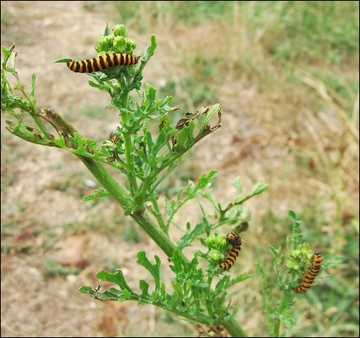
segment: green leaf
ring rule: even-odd
[[[259,182],[258,182],[250,193],[249,196],[250,197],[252,197],[261,193],[267,190],[268,190],[269,186],[268,184],[262,184]]]
[[[181,251],[186,247],[190,246],[192,241],[198,237],[200,235],[204,233],[204,228],[203,223],[198,223],[193,230],[185,233],[179,240],[177,244],[178,249]]]
[[[102,90],[106,91],[110,94],[111,93],[111,89],[108,85],[102,84],[98,84],[92,81],[89,81],[89,85],[92,87]]]
[[[59,59],[53,62],[56,63],[66,63],[73,60],[72,58],[63,58]]]
[[[175,251],[174,249],[173,255],[171,258],[173,265],[170,265],[171,270],[177,275],[184,270],[181,252],[177,249]]]
[[[157,44],[156,39],[154,35],[151,35],[150,40],[150,46],[148,46],[143,54],[142,59],[143,57],[144,61],[148,61],[154,54],[155,50],[157,46]]]
[[[150,297],[149,292],[148,294],[149,287],[149,283],[148,283],[144,280],[141,279],[139,282],[139,286],[142,291],[141,296],[142,299],[146,299]]]
[[[172,281],[171,284],[175,292],[175,293],[179,299],[184,299],[183,287],[178,282],[174,281]]]
[[[293,210],[289,210],[288,213],[288,214],[290,218],[294,224],[300,225],[301,221],[296,220],[296,215],[294,211]]]
[[[237,196],[240,197],[242,196],[243,189],[242,186],[240,179],[240,178],[241,177],[237,176],[234,181],[233,185],[235,188],[237,192]]]
[[[111,195],[105,190],[103,189],[95,189],[92,193],[88,195],[83,197],[82,200],[84,202],[90,201],[93,200],[104,197],[107,197]]]
[[[271,245],[269,243],[269,246],[271,250],[275,256],[276,258],[281,252],[281,247],[278,248],[280,249],[276,249]]]
[[[99,297],[100,295],[102,296],[101,299],[108,300],[117,300],[121,302],[123,302],[129,300],[137,300],[139,299],[138,295],[128,291],[127,289],[119,290],[112,288],[108,292],[107,290],[102,293],[99,293]]]
[[[195,123],[194,121],[190,121],[189,124],[184,126],[177,135],[177,142],[174,148],[175,152],[184,152],[192,147],[196,142],[194,135]]]
[[[207,112],[201,115],[203,117],[202,121],[201,119],[200,128],[201,133],[209,124],[209,123],[213,116],[219,113],[221,109],[221,105],[219,104],[215,104],[210,106]]]
[[[7,49],[6,47],[2,47],[2,52],[4,56],[3,63],[2,62],[2,67],[5,67],[12,52],[13,48]]]
[[[300,227],[301,221],[296,219],[296,215],[294,211],[290,210],[289,210],[288,214],[292,222],[293,233],[292,236],[292,248],[293,250],[297,250],[299,247],[302,236],[303,237],[301,233],[300,232]]]
[[[155,281],[155,290],[159,290],[160,286],[160,267],[161,263],[160,258],[156,255],[154,256],[155,258],[156,263],[152,264],[147,257],[145,252],[144,251],[140,251],[137,255],[138,259],[136,263],[143,266],[150,272],[153,277]]]
[[[26,126],[24,122],[20,119],[17,123],[12,122],[14,121],[6,120],[7,125],[9,126],[5,128],[8,130],[13,134],[23,139],[24,140],[32,143],[46,145],[55,146],[55,144],[52,139],[48,139],[38,130],[34,128],[28,127]]]
[[[36,87],[35,83],[36,81],[36,75],[34,74],[32,74],[32,78],[30,90],[31,100],[32,98],[32,103],[35,107],[36,105],[35,89]]]
[[[94,290],[89,286],[81,286],[79,289],[80,292],[84,294],[90,293],[90,292]]]
[[[228,285],[228,287],[230,287],[236,284],[252,277],[253,277],[253,274],[248,274],[244,273],[244,274],[239,275],[235,278],[230,281]]]
[[[126,290],[131,294],[135,294],[132,290],[128,285],[125,280],[123,273],[119,268],[115,273],[110,273],[104,270],[101,271],[96,274],[96,276],[99,280],[104,281],[108,281],[117,284],[122,290]]]
[[[216,170],[209,170],[211,171],[207,174],[202,175],[199,179],[198,183],[196,187],[196,191],[198,191],[203,188],[205,187],[212,182],[212,181],[217,175],[218,171]]]
[[[110,29],[109,28],[108,23],[107,22],[104,32],[104,36],[109,36],[111,33]]]

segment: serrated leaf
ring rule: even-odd
[[[155,258],[156,263],[152,264],[147,257],[145,252],[144,251],[140,251],[137,255],[138,258],[137,263],[138,264],[145,267],[151,274],[153,277],[155,281],[155,290],[159,290],[160,286],[160,268],[161,262],[160,258],[156,255],[154,256]]]
[[[117,284],[122,290],[126,290],[130,293],[133,294],[133,292],[126,282],[122,271],[119,269],[114,273],[110,273],[104,270],[101,271],[96,274],[96,276],[99,280],[104,281],[108,281]]]
[[[178,274],[183,271],[182,259],[180,251],[177,249],[175,249],[171,258],[173,265],[170,265],[170,268],[177,274]]]

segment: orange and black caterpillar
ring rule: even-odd
[[[231,268],[234,264],[237,257],[241,249],[241,244],[242,244],[241,240],[240,235],[235,232],[232,232],[227,235],[226,239],[228,243],[232,245],[233,247],[227,251],[225,260],[219,264],[219,267],[224,270],[227,270]]]
[[[120,53],[114,53],[110,54],[106,54],[95,58],[82,61],[76,61],[72,60],[67,62],[67,65],[69,69],[75,72],[84,73],[89,73],[97,71],[101,71],[101,70],[120,65],[133,65],[138,62],[139,58],[133,55],[124,54]]]
[[[297,286],[293,288],[293,291],[297,293],[305,293],[311,286],[315,278],[318,274],[320,270],[322,263],[322,256],[321,252],[318,251],[317,250],[313,256],[313,259],[311,267],[309,270],[305,271],[302,277],[301,283]]]

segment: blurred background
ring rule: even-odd
[[[144,80],[155,87],[160,98],[170,95],[180,108],[173,117],[173,122],[188,111],[219,102],[223,105],[222,127],[196,145],[161,189],[162,197],[172,198],[179,188],[212,169],[220,171],[214,183],[214,197],[226,206],[237,195],[232,183],[238,175],[247,194],[256,182],[269,183],[269,190],[245,203],[252,215],[248,230],[242,234],[243,244],[241,254],[230,273],[254,273],[253,277],[233,289],[230,297],[239,310],[237,317],[250,336],[267,335],[262,305],[261,278],[254,265],[260,261],[273,275],[272,254],[268,246],[283,246],[292,229],[287,210],[292,209],[302,221],[301,229],[305,242],[325,255],[341,255],[344,261],[336,268],[323,271],[315,286],[303,297],[297,297],[295,306],[296,336],[359,336],[359,310],[359,174],[358,170],[359,152],[359,3],[354,1],[304,2],[194,1],[190,2],[76,1],[1,1],[1,42],[7,49],[15,41],[17,56],[16,66],[22,83],[29,89],[31,74],[36,74],[38,107],[50,107],[63,116],[85,136],[101,144],[118,125],[118,112],[111,105],[108,95],[89,86],[87,75],[70,72],[64,64],[53,64],[58,59],[67,57],[80,60],[97,56],[94,46],[107,25],[125,24],[130,38],[137,42],[136,56],[143,53],[153,33],[159,46],[144,71]],[[84,203],[81,198],[99,186],[79,160],[66,152],[25,143],[5,130],[7,116],[1,115],[2,173],[1,335],[9,336],[197,336],[197,331],[192,325],[158,309],[131,303],[99,302],[80,294],[77,289],[82,285],[96,286],[95,272],[121,267],[130,285],[137,291],[139,278],[150,278],[143,269],[135,264],[137,251],[145,250],[150,258],[155,254],[162,258],[164,281],[173,278],[166,257],[146,236],[139,227],[126,218],[114,200],[106,199]],[[196,204],[185,208],[175,221],[181,224],[196,224],[201,214]]]

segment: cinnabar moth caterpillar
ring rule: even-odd
[[[317,250],[313,256],[313,259],[311,267],[309,270],[305,271],[302,277],[301,283],[297,286],[293,288],[293,291],[297,293],[305,293],[311,286],[315,278],[318,274],[320,270],[322,263],[322,256],[321,252],[318,251]]]
[[[232,232],[227,235],[226,239],[228,243],[232,245],[233,247],[227,251],[225,260],[219,264],[220,268],[224,270],[228,270],[229,269],[233,266],[240,251],[242,242],[241,241],[240,235],[235,232]]]
[[[97,71],[101,71],[101,70],[120,65],[133,65],[138,62],[139,58],[133,55],[124,54],[118,53],[114,53],[110,54],[106,54],[95,58],[82,61],[76,61],[72,60],[67,62],[67,65],[69,69],[75,72],[84,73],[89,73]]]

